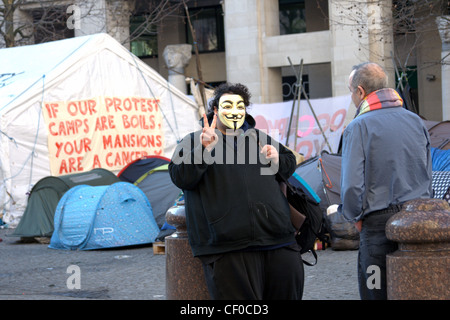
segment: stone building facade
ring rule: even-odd
[[[390,86],[396,87],[400,76],[398,66],[407,69],[415,106],[425,119],[438,121],[450,119],[450,108],[448,83],[450,83],[448,45],[448,1],[431,1],[442,5],[432,12],[413,12],[412,15],[424,15],[420,21],[429,20],[429,27],[422,34],[414,33],[409,34],[396,32],[392,9],[394,0],[365,1],[345,0],[200,0],[186,1],[200,50],[197,59],[193,45],[192,57],[184,67],[183,72],[188,77],[199,78],[197,60],[201,64],[201,79],[212,86],[224,81],[245,83],[250,89],[255,103],[271,103],[291,99],[296,79],[295,74],[301,71],[303,82],[310,98],[348,95],[348,75],[353,65],[369,60],[383,64],[390,76]],[[168,79],[169,71],[164,54],[166,47],[180,44],[193,43],[185,10],[182,5],[149,30],[138,37],[130,36],[137,19],[146,15],[144,8],[145,0],[33,1],[27,0],[14,15],[18,21],[30,21],[33,8],[57,5],[61,8],[76,7],[78,23],[69,36],[79,36],[101,32],[107,32]],[[72,22],[76,12],[71,11],[69,15]],[[147,48],[147,52],[139,52],[139,48]]]

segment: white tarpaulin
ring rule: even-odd
[[[287,146],[301,154],[307,159],[318,154],[323,150],[333,153],[337,152],[341,135],[345,127],[354,115],[355,108],[353,107],[350,96],[341,96],[337,97],[318,99],[310,99],[312,110],[306,100],[301,100],[299,109],[296,101],[295,105],[293,119],[291,123],[291,129]],[[292,101],[268,104],[252,104],[249,112],[255,119],[257,128],[265,131],[275,138],[281,143],[286,144],[290,116],[293,105]],[[298,123],[296,123],[297,110],[299,110],[298,114]],[[316,120],[315,115],[321,126],[322,132]]]
[[[179,90],[172,86],[158,73],[134,56],[128,50],[107,34],[98,34],[35,45],[2,49],[0,51],[0,218],[13,227],[17,224],[26,207],[27,193],[37,181],[46,176],[69,174],[85,171],[100,167],[116,172],[135,159],[147,155],[162,155],[170,158],[178,141],[190,132],[199,129],[197,105]]]

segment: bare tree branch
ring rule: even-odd
[[[401,66],[406,67],[415,50],[425,41],[429,33],[436,31],[437,26],[435,21],[436,17],[445,15],[448,11],[450,5],[450,1],[446,0],[425,0],[421,1],[413,0],[392,0],[392,16],[381,16],[378,22],[382,27],[378,29],[371,29],[370,13],[363,10],[369,6],[376,7],[382,7],[385,0],[351,0],[347,1],[333,1],[333,5],[337,16],[335,20],[330,19],[330,24],[342,26],[350,26],[357,34],[362,43],[369,41],[387,41],[388,32],[393,32],[396,43],[405,43],[405,46],[400,48],[405,52],[402,56],[403,60]],[[370,28],[371,39],[365,38]],[[321,7],[320,1],[316,0],[318,8]],[[395,56],[401,56],[397,51]],[[384,59],[390,59],[390,57],[381,57]]]
[[[10,47],[18,45],[30,38],[34,37],[36,43],[51,41],[74,36],[74,30],[67,27],[67,21],[70,16],[67,12],[67,8],[74,3],[77,5],[77,1],[54,0],[42,1],[20,0],[0,0],[0,37],[3,38],[6,47]],[[141,25],[132,32],[122,43],[130,42],[140,37],[145,34],[157,33],[158,28],[166,17],[173,15],[179,15],[179,10],[183,5],[182,1],[164,0],[127,0],[119,1],[107,0],[106,2],[109,7],[109,13],[115,21],[120,21],[119,17],[123,19],[120,15],[133,16],[138,15],[143,18]],[[92,16],[98,13],[95,8],[95,1],[83,1],[84,16],[80,18]],[[18,9],[29,16],[27,21],[15,21],[15,15]]]

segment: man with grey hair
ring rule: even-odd
[[[375,63],[368,62],[355,66],[349,77],[349,86],[353,103],[358,108],[357,115],[346,128],[343,135],[341,179],[341,202],[337,210],[348,220],[353,222],[360,233],[360,242],[358,260],[358,280],[361,299],[387,299],[386,276],[386,254],[397,250],[397,243],[387,240],[385,232],[385,224],[390,217],[401,209],[404,202],[418,198],[429,198],[432,194],[431,180],[432,176],[432,167],[429,134],[420,117],[404,108],[402,99],[394,89],[387,88],[387,76],[383,68]]]

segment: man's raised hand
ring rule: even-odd
[[[217,144],[218,140],[218,136],[215,132],[217,117],[218,116],[214,115],[211,125],[210,126],[206,115],[205,113],[203,116],[203,120],[204,125],[202,130],[202,134],[200,136],[201,144],[210,151]]]
[[[260,153],[264,154],[265,158],[270,161],[272,161],[275,163],[273,164],[278,164],[279,160],[279,155],[278,151],[273,145],[267,144],[263,146],[260,143],[260,149],[261,147]]]

